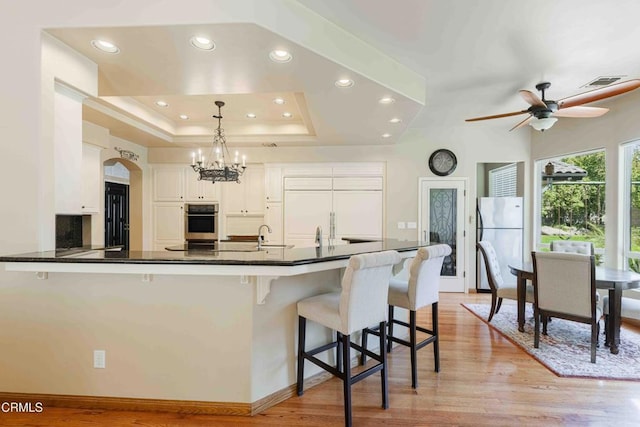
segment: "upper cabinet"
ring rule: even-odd
[[[225,215],[245,216],[250,215],[257,216],[264,215],[265,181],[265,168],[261,165],[252,164],[248,166],[241,178],[239,183],[223,183],[223,202],[221,208]]]
[[[54,186],[55,214],[82,214],[82,98],[82,97],[64,86],[57,84],[54,96]]]
[[[184,172],[185,176],[186,189],[185,193],[186,201],[192,202],[219,201],[221,190],[220,192],[221,184],[219,183],[213,183],[209,181],[198,180],[198,175],[191,167],[187,167]]]
[[[153,200],[165,202],[184,201],[185,199],[184,176],[184,167],[180,166],[155,166],[153,169]]]
[[[102,148],[88,143],[82,143],[82,203],[81,208],[83,214],[96,214],[100,212],[100,203],[102,196],[102,164],[100,155]]]
[[[266,165],[265,168],[265,199],[267,203],[277,202],[281,202],[282,200],[283,183],[282,178],[282,169],[280,166]]]
[[[201,181],[197,179],[197,175],[190,166],[162,165],[154,165],[153,170],[153,200],[156,202],[208,202],[219,201],[220,197],[220,183],[213,184],[211,181]]]

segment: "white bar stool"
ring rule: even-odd
[[[351,401],[351,385],[377,372],[381,372],[382,402],[383,409],[388,409],[386,354],[384,350],[385,334],[380,334],[380,355],[367,350],[350,341],[351,333],[376,325],[384,332],[386,324],[386,311],[389,283],[393,265],[401,261],[400,255],[394,250],[375,253],[356,255],[351,257],[342,279],[342,292],[324,294],[302,300],[297,303],[299,321],[298,346],[297,393],[300,397],[303,393],[304,371],[304,360],[308,360],[343,380],[345,421],[345,425],[352,426]],[[337,332],[336,341],[305,352],[305,335],[307,318]],[[350,351],[351,347],[368,355],[379,363],[351,377],[351,362]],[[315,357],[319,353],[329,350],[336,347],[336,368]]]
[[[438,312],[439,290],[440,276],[444,258],[452,253],[451,247],[445,243],[421,248],[414,259],[405,261],[405,266],[402,271],[390,279],[389,296],[388,320],[389,330],[387,340],[387,352],[391,351],[392,341],[410,348],[412,388],[417,388],[417,351],[433,342],[435,372],[439,372]],[[416,325],[416,311],[428,305],[432,305],[432,329],[427,329]],[[393,335],[393,327],[394,323],[409,328],[409,342]],[[409,323],[394,318],[394,307],[400,307],[409,310]],[[363,331],[362,347],[366,347],[368,332],[378,336],[378,332]],[[430,335],[421,342],[417,342],[416,331]],[[365,358],[363,353],[362,362],[364,365]]]

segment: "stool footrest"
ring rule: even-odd
[[[435,341],[437,337],[433,335],[421,341],[416,343],[416,350],[418,350],[431,343]],[[388,336],[388,339],[399,344],[409,347],[412,345],[408,341],[395,337]]]
[[[338,342],[332,342],[325,345],[306,351],[305,350],[305,354],[313,356],[324,351],[334,348],[338,346]]]

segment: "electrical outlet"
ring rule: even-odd
[[[106,351],[104,350],[94,350],[93,357],[93,364],[94,368],[106,368]]]
[[[403,229],[407,228],[405,226],[405,222],[398,222],[397,224],[397,228],[399,229]]]
[[[417,227],[417,223],[415,222],[408,222],[407,224],[407,228],[410,229],[416,229]]]

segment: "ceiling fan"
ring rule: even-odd
[[[633,79],[582,93],[555,101],[545,99],[545,92],[552,84],[548,82],[542,82],[536,85],[536,89],[541,92],[542,98],[528,90],[520,90],[519,92],[523,99],[530,105],[528,109],[509,113],[466,119],[469,122],[528,114],[529,116],[510,129],[510,132],[527,124],[531,125],[534,129],[541,131],[547,130],[557,121],[557,117],[583,118],[598,117],[608,112],[608,108],[582,106],[582,105],[622,94],[637,89],[640,85],[640,79]]]

